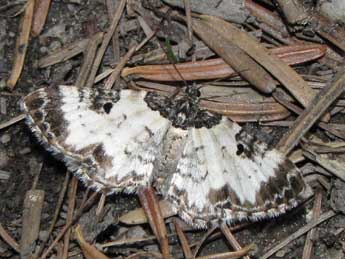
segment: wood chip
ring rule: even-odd
[[[22,229],[20,245],[20,252],[21,258],[29,258],[32,253],[35,249],[35,243],[40,231],[41,214],[43,206],[45,193],[41,190],[29,190],[25,195],[23,211],[22,218]]]

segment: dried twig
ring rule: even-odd
[[[48,15],[49,9],[51,2],[51,0],[36,0],[35,7],[34,15],[32,25],[31,33],[33,37],[40,35],[41,31],[42,31],[46,21],[46,19]]]
[[[20,253],[20,247],[18,243],[11,237],[3,227],[1,223],[0,224],[0,237],[9,245],[17,252]]]
[[[93,86],[96,75],[102,60],[107,47],[117,27],[126,4],[126,0],[122,0],[119,4],[110,27],[108,31],[105,35],[103,39],[103,41],[100,48],[99,49],[95,58],[94,63],[90,72],[90,75],[86,85],[89,88]]]
[[[174,225],[178,236],[181,244],[184,255],[186,259],[190,259],[194,258],[191,250],[187,239],[181,228],[176,220],[174,220]]]
[[[268,93],[272,92],[276,88],[276,84],[270,74],[259,65],[244,51],[237,45],[225,37],[225,32],[220,33],[215,27],[220,25],[216,25],[209,23],[203,19],[193,19],[193,29],[196,34],[213,50],[221,57],[235,70],[245,79],[258,89],[263,92]]]
[[[281,152],[286,154],[290,152],[291,150],[299,141],[304,135],[322,115],[335,100],[344,92],[345,78],[345,74],[342,69],[337,75],[333,83],[326,87],[321,90],[310,104],[296,120],[291,128],[287,134],[281,139],[277,145],[277,147]]]
[[[76,176],[73,176],[73,177],[70,184],[70,188],[68,194],[68,208],[66,221],[66,225],[72,223],[73,219],[74,210],[76,201],[76,195],[78,184],[78,180]],[[70,236],[71,232],[71,229],[68,229],[65,234],[64,237],[64,243],[63,254],[62,258],[65,259],[67,259],[68,255],[69,245]]]
[[[26,6],[24,15],[21,22],[20,28],[20,32],[16,42],[15,57],[10,77],[7,82],[7,86],[12,90],[15,86],[19,78],[22,71],[29,42],[32,21],[33,15],[34,10],[35,0],[28,0]]]
[[[336,212],[335,212],[331,210],[323,214],[316,220],[311,221],[311,222],[304,226],[294,233],[288,237],[272,248],[259,258],[260,259],[267,259],[281,249],[294,240],[299,237],[306,233],[311,229],[323,222],[327,220],[336,215]]]
[[[148,219],[148,221],[155,235],[156,235],[160,245],[164,259],[172,258],[170,256],[169,246],[167,236],[167,232],[162,214],[153,190],[150,186],[147,188],[143,188],[139,189],[138,194],[139,199]]]
[[[88,45],[85,51],[85,54],[82,66],[81,67],[78,77],[76,81],[76,85],[77,87],[81,87],[85,85],[87,81],[94,60],[97,50],[98,45],[100,44],[103,38],[103,33],[97,33],[91,37],[89,41]]]
[[[95,191],[80,207],[76,213],[74,217],[73,221],[68,224],[66,224],[56,237],[52,243],[45,252],[40,258],[40,259],[44,259],[49,255],[52,250],[57,244],[64,235],[69,228],[73,225],[73,223],[79,219],[85,209],[92,205],[93,203],[96,199],[98,195],[97,191],[96,193]]]
[[[53,231],[59,215],[63,202],[68,185],[70,174],[67,170],[65,176],[62,186],[57,203],[55,209],[54,215],[49,228],[47,232],[47,234],[40,245],[39,249],[36,252],[34,258],[38,258],[40,256],[44,249]]]
[[[25,114],[21,114],[13,118],[8,121],[0,123],[0,130],[10,126],[26,118],[26,115]]]
[[[307,235],[305,245],[304,247],[302,259],[310,259],[311,257],[313,245],[314,241],[313,241],[317,233],[317,230],[314,228],[310,230]],[[317,220],[321,214],[322,194],[321,190],[320,189],[315,193],[314,204],[312,214],[312,218],[313,220]]]
[[[218,254],[196,257],[196,259],[234,259],[241,258],[246,255],[251,251],[255,249],[255,246],[251,245],[249,245],[237,251],[233,252],[220,253]]]
[[[234,236],[231,232],[226,224],[222,224],[220,228],[222,232],[226,238],[227,240],[230,244],[235,250],[241,250],[242,248],[240,244],[238,242]],[[247,254],[246,256],[245,254],[244,259],[250,259],[250,258]]]

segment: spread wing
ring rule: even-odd
[[[166,119],[160,116],[158,112],[151,110],[143,100],[146,92],[140,91],[122,90],[121,92],[97,89],[79,89],[73,86],[60,86],[39,89],[25,97],[22,104],[24,110],[28,116],[27,122],[42,143],[59,158],[64,161],[70,170],[76,172],[80,178],[96,189],[105,189],[111,192],[123,190],[129,192],[134,191],[137,186],[144,186],[150,184],[154,162],[158,154],[160,145],[171,123]]]
[[[209,224],[217,225],[223,222],[232,223],[247,219],[256,220],[263,218],[276,216],[295,206],[309,194],[296,166],[276,150],[268,150],[266,144],[262,143],[254,137],[247,134],[235,123],[223,118],[221,123],[209,129],[205,128],[192,128],[188,130],[182,153],[177,164],[177,168],[170,182],[166,196],[175,206],[181,216],[192,225],[203,228]]]

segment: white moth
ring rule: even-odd
[[[226,118],[201,109],[198,105],[198,94],[188,93],[171,98],[141,91],[126,90],[118,91],[95,89],[79,89],[73,86],[60,86],[39,89],[25,97],[22,103],[23,109],[27,114],[27,123],[43,145],[59,159],[63,160],[69,169],[74,172],[89,186],[108,193],[123,191],[128,193],[135,192],[139,187],[153,185],[162,196],[170,201],[183,219],[195,227],[203,227],[220,224],[224,222],[232,223],[244,220],[257,220],[268,217],[274,217],[294,207],[309,195],[309,191],[295,166],[275,149],[269,149],[266,144],[242,130],[240,126]]]

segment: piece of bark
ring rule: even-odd
[[[29,190],[25,195],[23,212],[22,219],[22,230],[20,244],[20,252],[21,258],[29,258],[34,251],[36,244],[36,240],[38,237],[40,229],[41,214],[43,206],[44,199],[45,193],[41,190]]]

